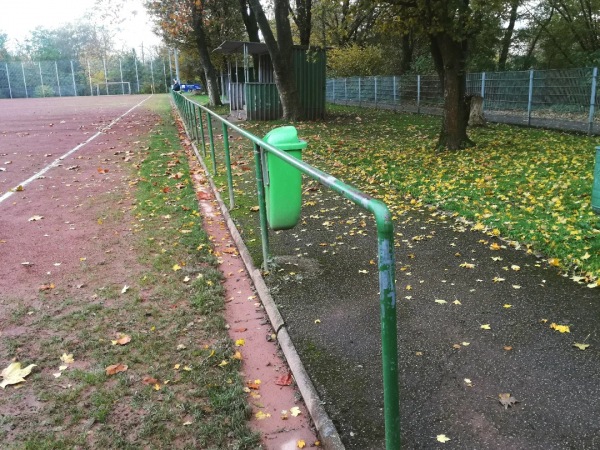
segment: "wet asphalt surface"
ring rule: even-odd
[[[486,233],[424,206],[395,215],[398,315],[400,399],[402,448],[412,449],[600,449],[600,288],[593,289],[562,276],[544,260]],[[270,249],[276,265],[266,279],[300,355],[326,407],[348,449],[385,449],[377,260],[374,221],[368,214],[322,188],[305,192],[302,223],[292,230],[270,233]],[[499,394],[510,394],[518,402],[507,408],[499,402]],[[570,326],[570,333],[562,333],[550,327],[552,323]],[[442,433],[451,440],[440,444],[435,438]],[[590,344],[584,351],[573,347],[573,343]],[[493,243],[501,247],[492,251]]]

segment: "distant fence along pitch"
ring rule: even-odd
[[[467,90],[469,94],[483,96],[485,116],[492,121],[585,132],[592,134],[600,134],[600,125],[596,109],[600,99],[600,93],[597,87],[598,75],[598,68],[582,68],[578,69],[559,70],[469,73],[467,77]],[[441,114],[443,103],[443,91],[437,75],[404,75],[402,76],[358,77],[327,79],[327,100],[332,103],[386,108],[420,113]]]
[[[121,58],[110,58],[98,60],[87,59],[79,60],[44,61],[0,61],[0,98],[21,98],[104,95],[123,95],[131,93],[150,93],[169,92],[173,77],[172,68],[168,61],[161,58],[147,58],[142,61],[132,56]]]

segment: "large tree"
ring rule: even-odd
[[[282,106],[284,118],[290,120],[301,120],[303,116],[303,111],[299,96],[294,73],[293,58],[293,41],[291,27],[289,20],[290,5],[288,0],[274,0],[274,14],[277,39],[274,33],[262,7],[260,0],[249,0],[250,5],[256,17],[257,22],[266,44],[273,64],[275,82],[278,90]]]
[[[6,33],[0,32],[0,61],[4,61],[8,60],[9,56],[9,53],[6,47],[6,42],[7,44],[8,37]]]
[[[147,10],[155,17],[157,29],[167,43],[185,50],[193,48],[197,53],[205,78],[210,104],[214,106],[221,104],[219,92],[217,72],[211,51],[222,41],[231,38],[236,39],[240,38],[241,17],[239,13],[239,4],[237,0],[179,0],[151,0],[146,3]]]
[[[402,22],[412,25],[419,32],[427,36],[430,44],[432,58],[443,89],[444,103],[444,113],[438,143],[438,147],[454,150],[473,145],[467,134],[469,107],[469,100],[466,94],[466,76],[470,45],[481,29],[481,19],[484,13],[499,8],[500,1],[440,0],[388,0],[400,9]]]
[[[543,68],[554,68],[592,66],[600,64],[600,22],[599,18],[600,0],[546,0],[538,3],[525,3],[524,21],[526,26],[518,32],[522,47],[526,48],[525,55],[521,56],[523,68],[528,68],[534,65]]]

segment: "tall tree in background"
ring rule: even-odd
[[[300,120],[304,117],[300,101],[294,73],[293,58],[293,41],[291,27],[289,20],[290,5],[288,0],[274,0],[274,13],[277,38],[275,36],[263,9],[260,0],[249,0],[250,5],[256,17],[258,25],[266,43],[271,59],[274,71],[274,76],[282,106],[284,119],[291,120]]]
[[[223,40],[230,38],[239,39],[242,24],[238,0],[179,0],[151,0],[146,3],[146,8],[155,18],[158,30],[167,43],[182,49],[189,49],[193,47],[197,54],[204,73],[210,104],[214,106],[221,104],[219,92],[217,72],[212,57],[211,51]]]
[[[519,33],[527,49],[527,62],[531,64],[535,61],[539,67],[550,68],[556,68],[598,65],[600,61],[600,0],[547,0],[538,3],[526,4],[525,18],[527,22],[525,29]]]
[[[443,88],[444,102],[444,113],[437,147],[453,150],[464,148],[473,144],[467,135],[469,108],[469,102],[466,96],[466,75],[470,44],[480,31],[483,10],[489,11],[500,6],[497,1],[443,0],[389,0],[400,9],[403,21],[415,26],[416,30],[427,36],[429,40],[433,62]]]
[[[320,0],[314,10],[316,32],[323,45],[341,47],[354,44],[363,45],[367,44],[374,35],[374,27],[386,7],[379,2],[371,0]]]
[[[249,0],[239,0],[239,8],[247,34],[249,42],[260,42],[259,30],[256,18],[254,12],[250,7]]]
[[[3,61],[7,61],[9,58],[9,53],[7,49],[6,50],[6,45],[8,38],[7,34],[0,32],[0,60]]]
[[[312,0],[294,0],[295,5],[295,9],[290,8],[290,12],[295,23],[299,33],[300,45],[305,46],[310,46],[312,23]]]
[[[501,47],[500,54],[498,62],[498,70],[503,71],[506,69],[506,65],[509,53],[510,47],[513,41],[513,34],[518,15],[518,10],[519,6],[523,3],[523,0],[511,0],[509,3],[509,14],[507,26],[501,41]]]

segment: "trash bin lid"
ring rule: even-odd
[[[293,126],[282,126],[274,129],[267,133],[263,139],[267,143],[281,150],[301,150],[307,147],[307,141],[299,140],[296,128]]]

